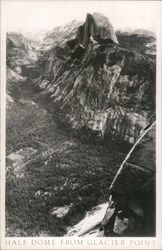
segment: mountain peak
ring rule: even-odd
[[[82,46],[86,48],[89,43],[91,37],[92,39],[98,42],[109,42],[118,43],[118,41],[112,26],[108,18],[101,14],[96,12],[97,13],[91,14],[87,13],[86,19],[83,25],[81,25],[78,31],[78,38],[79,42]]]
[[[96,12],[92,14],[93,18],[97,20],[99,22],[101,22],[101,25],[105,20],[105,22],[109,22],[109,19],[105,16],[102,14],[98,12]]]

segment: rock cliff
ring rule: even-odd
[[[98,13],[94,13],[93,15],[87,14],[86,20],[84,24],[80,26],[78,30],[77,39],[78,43],[84,47],[85,49],[89,44],[90,40],[102,43],[107,43],[105,42],[111,41],[115,43],[118,43],[117,39],[112,26],[109,21],[108,18]]]
[[[146,125],[150,116],[155,112],[155,62],[149,57],[134,50],[121,47],[118,43],[116,36],[108,19],[97,13],[93,15],[87,14],[87,18],[83,25],[79,26],[74,39],[74,34],[62,47],[56,46],[48,51],[48,55],[45,61],[44,72],[38,82],[39,87],[53,100],[54,106],[58,106],[64,114],[64,119],[73,129],[90,133],[100,136],[107,141],[112,140],[119,142],[125,141],[133,144],[137,139],[141,131]]]
[[[105,225],[106,219],[106,215],[103,224],[106,230],[109,234],[111,230],[117,234],[121,235],[125,233],[134,235],[138,234],[141,236],[149,235],[150,236],[155,236],[155,226],[156,222],[155,215],[155,196],[155,174],[156,170],[155,161],[155,123],[154,121],[155,117],[153,116],[150,121],[146,128],[142,131],[141,135],[128,154],[121,165],[110,187],[111,202],[115,204],[115,210],[114,214]],[[123,230],[123,224],[124,218],[127,218],[129,223]],[[113,218],[114,223],[110,226],[112,220]],[[107,212],[107,216],[111,210],[111,208]],[[113,216],[116,216],[115,220]]]
[[[37,51],[31,45],[29,40],[25,38],[22,34],[13,32],[11,33],[7,33],[7,41],[6,39],[7,45],[6,43],[7,48],[6,61],[8,67],[12,73],[14,72],[21,77],[28,76],[32,75],[32,72],[36,66],[36,63],[38,59],[37,55]]]

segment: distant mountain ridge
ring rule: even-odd
[[[138,29],[134,30],[130,29],[126,29],[124,30],[117,30],[116,32],[120,45],[126,48],[131,48],[135,50],[140,53],[146,54],[151,56],[155,56],[156,54],[156,36],[154,32],[148,30],[142,29]]]
[[[83,23],[76,20],[72,20],[72,21],[63,26],[58,26],[49,31],[44,34],[44,38],[42,44],[42,50],[45,51],[58,45],[60,46],[64,46],[69,39],[71,39],[75,38],[78,27]]]
[[[25,77],[26,72],[25,74],[26,69],[34,67],[38,59],[37,52],[29,40],[22,35],[23,34],[18,33],[10,32],[12,33],[7,33],[7,38],[6,43],[7,49],[6,60],[8,68],[11,69],[11,73],[13,71],[21,77],[19,78],[23,78],[24,75]],[[12,75],[14,74],[10,74],[10,76]]]
[[[152,30],[142,29],[136,29],[126,28],[124,29],[120,29],[116,30],[116,33],[128,34],[130,35],[134,34],[148,36],[156,37],[156,36],[155,32],[151,31]]]

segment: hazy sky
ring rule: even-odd
[[[7,21],[7,30],[10,31],[25,31],[25,32],[38,30],[51,29],[56,26],[65,24],[70,21],[74,19],[81,20],[85,20],[86,14],[88,12],[90,13],[99,12],[107,16],[112,24],[115,30],[121,28],[129,27],[132,28],[144,28],[148,29],[155,30],[156,26],[156,17],[158,17],[158,13],[159,9],[158,2],[146,1],[79,1],[65,1],[43,0],[6,0],[1,2],[5,5],[6,12],[5,10]]]

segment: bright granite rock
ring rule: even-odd
[[[93,15],[87,14],[86,20],[84,24],[79,27],[77,37],[78,42],[85,48],[87,47],[91,39],[92,42],[102,42],[111,41],[115,43],[118,43],[118,41],[113,29],[113,28],[109,21],[107,17],[104,16],[99,13],[94,13]]]

